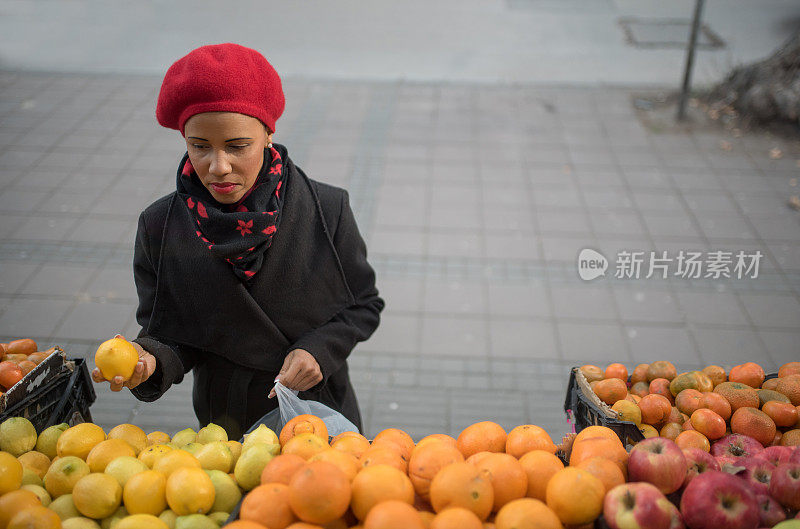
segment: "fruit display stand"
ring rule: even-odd
[[[90,405],[97,400],[85,359],[67,359],[66,354],[60,347],[56,346],[49,355],[4,394],[0,398],[0,422],[10,417],[23,417],[29,420],[39,432],[55,424],[66,423],[70,425],[83,422],[91,422]]]

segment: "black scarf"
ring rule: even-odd
[[[177,191],[181,204],[188,209],[196,224],[194,230],[213,255],[222,259],[232,265],[234,273],[243,281],[247,281],[257,273],[263,264],[265,252],[270,247],[279,222],[283,205],[282,188],[285,188],[287,175],[281,156],[274,146],[264,150],[264,162],[257,178],[251,189],[236,204],[222,204],[216,201],[200,181],[189,160],[188,153],[183,156],[178,169]]]

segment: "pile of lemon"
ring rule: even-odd
[[[215,529],[222,526],[245,492],[259,485],[263,468],[280,450],[279,439],[273,431],[262,425],[242,443],[228,439],[226,430],[212,423],[199,430],[185,429],[171,437],[159,431],[148,434],[133,424],[120,424],[106,433],[97,424],[85,423],[70,427],[64,424],[49,427],[38,435],[29,420],[17,417],[0,423],[0,529],[14,529],[32,527],[74,529]]]

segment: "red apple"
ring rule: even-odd
[[[754,456],[746,458],[742,458],[736,465],[745,468],[736,474],[747,482],[755,494],[768,494],[770,481],[772,474],[776,467],[768,461]]]
[[[688,448],[683,450],[684,455],[687,459],[688,469],[683,485],[685,487],[695,477],[700,474],[709,470],[719,471],[720,467],[716,459],[710,453],[698,448]]]
[[[683,522],[683,518],[678,508],[674,504],[670,502],[668,509],[670,510],[671,522],[668,529],[685,529],[685,526]]]
[[[789,463],[780,463],[773,472],[769,487],[769,494],[782,505],[787,508],[794,510],[800,510],[800,463]]]
[[[783,507],[768,494],[761,494],[756,496],[756,499],[759,507],[760,525],[763,527],[772,527],[778,523],[786,519],[786,513]]]
[[[635,445],[630,454],[628,461],[628,481],[643,481],[654,484],[663,494],[669,494],[679,489],[685,480],[688,466],[686,458],[680,448],[671,440],[661,437],[653,437],[644,440]]]
[[[759,509],[755,496],[741,479],[733,475],[716,471],[707,471],[694,478],[684,490],[680,505],[682,515],[687,526],[693,529],[757,529],[759,522]]]
[[[764,447],[754,438],[740,434],[730,434],[720,439],[713,444],[711,448],[711,454],[716,458],[721,466],[727,463],[736,464],[739,459],[744,457],[753,456],[763,451]]]
[[[766,460],[776,466],[779,462],[785,462],[789,461],[794,451],[793,447],[785,446],[770,446],[754,456],[755,457]]]
[[[794,449],[789,459],[789,462],[800,463],[800,447],[793,447]]]
[[[667,499],[655,486],[644,482],[622,484],[613,488],[605,495],[604,502],[603,517],[611,529],[672,529],[673,510],[674,506]]]

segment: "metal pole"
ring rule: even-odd
[[[685,109],[689,94],[697,40],[700,26],[701,14],[705,0],[696,0],[690,36],[689,45],[687,51],[685,70],[681,94],[678,108],[677,119],[679,121],[685,120]]]

